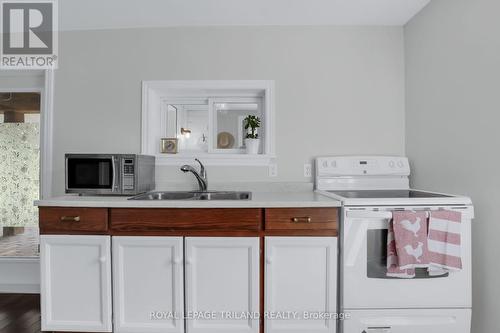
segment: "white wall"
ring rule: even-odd
[[[473,227],[473,333],[498,332],[498,319],[496,314],[500,308],[500,285],[498,281],[499,267],[498,263],[500,226],[500,179],[499,175],[500,161],[500,106],[499,91],[500,69],[500,21],[498,17],[500,2],[489,0],[435,0],[405,27],[407,87],[406,136],[406,151],[413,164],[413,186],[429,189],[467,194],[472,197],[476,210],[476,217]]]
[[[67,152],[140,152],[140,138],[141,80],[166,79],[276,79],[277,135],[278,177],[269,179],[266,167],[208,167],[211,184],[231,180],[248,181],[288,181],[303,182],[312,180],[303,177],[303,164],[319,154],[404,154],[404,54],[403,29],[396,27],[209,27],[189,28],[184,27],[97,31],[65,32],[60,34],[60,66],[56,73],[54,127],[54,193],[63,193],[63,155]],[[159,181],[181,181],[195,187],[193,176],[182,174],[177,167],[163,167],[157,173]]]

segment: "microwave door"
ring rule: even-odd
[[[68,158],[67,163],[67,188],[70,190],[93,190],[101,192],[114,192],[117,188],[116,182],[117,178],[116,169],[116,159],[112,157],[88,158],[80,157],[75,158]]]

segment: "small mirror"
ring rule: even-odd
[[[215,135],[211,145],[211,151],[222,153],[240,153],[244,152],[247,129],[245,129],[244,120],[247,116],[252,115],[262,118],[262,110],[260,100],[256,98],[250,99],[229,100],[215,99],[210,101],[212,108],[211,108],[213,127]],[[256,132],[260,133],[258,128]]]
[[[170,138],[178,138],[178,152],[208,152],[208,139],[209,135],[208,130],[208,104],[167,104],[166,121],[166,136]]]

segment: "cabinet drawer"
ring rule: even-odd
[[[39,211],[39,221],[41,233],[46,233],[79,232],[106,232],[108,229],[108,208],[79,208],[47,207],[41,207]]]
[[[337,230],[338,212],[337,208],[273,208],[265,210],[265,228],[268,230]]]
[[[206,232],[241,231],[251,231],[256,232],[260,230],[262,209],[233,209],[229,208],[219,209],[203,209],[199,208],[191,209],[165,208],[143,209],[118,209],[111,209],[111,228],[113,232],[125,233],[136,232],[141,232],[157,234],[169,234],[179,232],[198,232],[202,231]]]

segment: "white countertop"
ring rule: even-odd
[[[311,191],[304,191],[302,192],[252,192],[252,200],[214,200],[210,201],[188,200],[143,201],[135,200],[130,200],[126,197],[98,196],[86,196],[68,195],[35,201],[35,206],[70,207],[95,207],[118,208],[268,208],[291,207],[340,207],[342,202]]]

